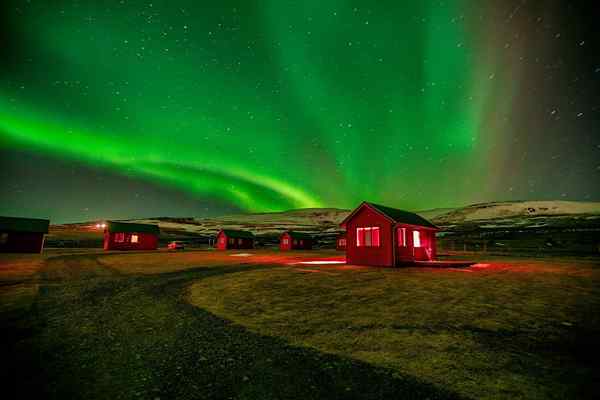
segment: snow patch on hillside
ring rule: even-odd
[[[600,214],[600,202],[551,201],[524,201],[520,202],[503,202],[479,204],[469,206],[457,209],[433,219],[439,222],[450,222],[454,223],[468,221],[499,219],[503,219],[515,217],[562,216],[588,214]]]

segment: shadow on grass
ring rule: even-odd
[[[258,399],[281,398],[300,399],[459,398],[456,394],[416,379],[358,361],[290,345],[281,339],[259,335],[187,303],[186,288],[191,282],[209,277],[245,271],[272,268],[268,266],[249,266],[198,268],[183,271],[144,276],[118,275],[92,261],[86,271],[64,270],[74,266],[66,263],[58,268],[63,270],[41,271],[41,277],[51,278],[52,284],[41,281],[38,296],[30,308],[3,321],[6,336],[3,381],[8,383],[8,389],[21,397],[30,396],[46,398],[225,398]]]

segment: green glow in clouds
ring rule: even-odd
[[[3,146],[27,147],[165,184],[201,196],[211,196],[249,211],[263,211],[322,206],[351,207],[364,199],[411,209],[464,202],[464,192],[475,190],[488,175],[481,153],[483,113],[491,82],[480,78],[483,62],[477,59],[472,35],[466,27],[462,2],[419,1],[377,4],[306,0],[299,2],[204,2],[129,2],[111,7],[54,1],[52,6],[24,5],[13,21],[24,42],[14,72],[0,76],[0,130]]]

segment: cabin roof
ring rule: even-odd
[[[0,217],[0,231],[5,232],[19,232],[42,233],[48,233],[49,224],[49,220],[45,219],[24,218],[14,217]]]
[[[137,233],[149,233],[158,235],[160,231],[158,225],[150,224],[145,224],[124,222],[108,221],[107,224],[107,228],[108,232],[112,232]]]
[[[227,237],[236,238],[241,238],[254,239],[254,236],[252,232],[247,231],[237,230],[224,229],[220,231],[223,232]]]
[[[368,206],[386,217],[394,223],[406,224],[425,227],[435,229],[439,229],[439,228],[424,218],[414,213],[407,211],[385,206],[365,201],[345,218],[340,225],[344,225],[354,216],[356,212],[364,206]]]
[[[287,231],[283,233],[285,234],[286,233],[290,235],[293,239],[311,239],[313,238],[310,234],[302,232],[292,231]]]

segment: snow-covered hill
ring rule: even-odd
[[[448,232],[469,232],[481,230],[496,230],[567,229],[589,229],[600,230],[600,202],[548,201],[515,201],[513,202],[497,202],[478,204],[452,209],[435,209],[416,212]],[[343,230],[338,225],[349,214],[350,210],[330,208],[293,210],[282,212],[243,214],[209,218],[175,218],[165,217],[130,220],[134,222],[159,224],[161,231],[161,235],[166,238],[186,237],[213,238],[220,229],[239,229],[248,230],[259,236],[275,238],[283,231],[292,230],[306,232],[323,239],[331,240]],[[84,223],[52,226],[50,239],[101,237],[101,231],[94,226],[100,221]]]
[[[600,225],[600,202],[552,201],[514,201],[512,202],[497,202],[477,204],[455,209],[433,218],[433,222],[446,230],[480,229],[541,228],[584,228]]]

